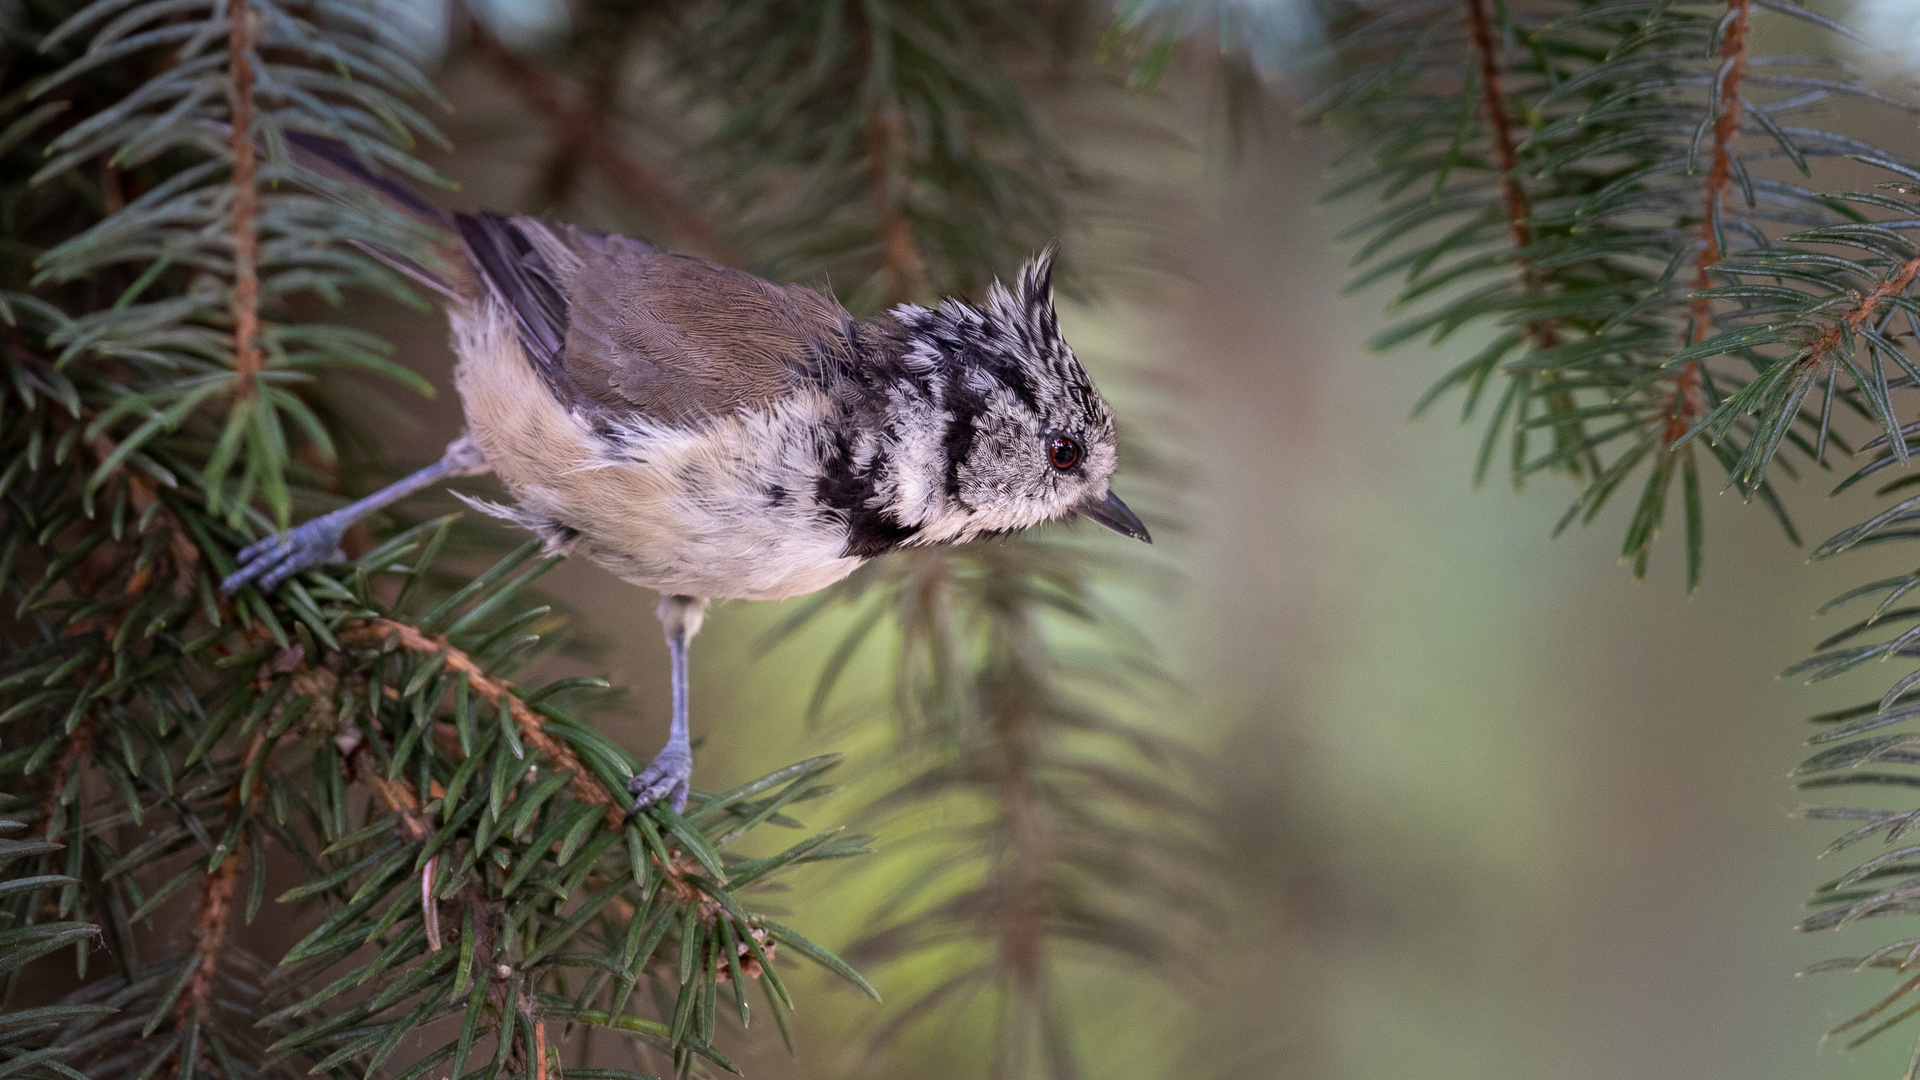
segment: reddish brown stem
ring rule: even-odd
[[[1920,274],[1920,256],[1901,265],[1894,275],[1881,283],[1863,297],[1861,301],[1847,312],[1842,321],[1850,328],[1860,329],[1875,317],[1882,302],[1890,297],[1903,294]],[[1828,327],[1798,361],[1802,367],[1821,364],[1839,346],[1842,332],[1839,323]]]
[[[211,1008],[220,952],[231,908],[239,858],[230,853],[221,864],[208,878],[204,886],[195,928],[195,969],[176,1007],[176,1022],[183,1024],[192,1019],[204,1017]]]
[[[1747,67],[1747,40],[1752,0],[1726,0],[1733,17],[1724,36],[1719,54],[1722,64],[1719,97],[1713,131],[1713,149],[1702,205],[1701,244],[1693,287],[1696,293],[1714,287],[1712,268],[1723,258],[1716,227],[1733,174],[1731,144],[1738,134],[1741,110],[1740,87]],[[1698,362],[1684,363],[1674,378],[1663,441],[1668,447],[1683,437],[1706,408]],[[1689,309],[1690,344],[1706,339],[1713,321],[1712,303],[1708,298],[1696,295],[1691,299]]]
[[[251,129],[255,118],[254,74],[249,55],[253,28],[250,7],[246,0],[232,0],[229,7],[228,53],[233,92],[231,126],[233,207],[232,214],[234,268],[233,302],[236,396],[245,401],[257,393],[257,375],[260,368],[257,261],[258,257],[257,217],[258,213],[257,164]]]
[[[1714,126],[1712,156],[1703,198],[1700,253],[1696,260],[1695,290],[1712,288],[1713,279],[1711,270],[1722,258],[1718,234],[1715,228],[1732,175],[1731,145],[1738,132],[1741,108],[1740,87],[1747,64],[1746,46],[1751,0],[1727,0],[1734,17],[1722,42],[1720,56],[1724,70]],[[1711,301],[1697,296],[1692,299],[1690,310],[1694,341],[1703,340],[1712,319]]]
[[[212,1007],[224,934],[231,916],[234,888],[240,857],[238,850],[221,853],[221,862],[207,877],[195,923],[195,945],[194,970],[175,1008],[175,1020],[181,1024],[206,1016]],[[250,815],[264,786],[256,783],[248,798],[242,802],[240,784],[236,783],[229,794],[228,815]],[[238,767],[239,774],[244,775],[254,760],[265,749],[265,729],[255,735]]]
[[[497,708],[504,700],[521,739],[548,758],[555,768],[572,774],[572,786],[579,797],[605,807],[609,823],[616,829],[623,827],[626,807],[609,795],[569,747],[545,732],[545,721],[514,694],[511,682],[490,677],[475,659],[443,640],[428,636],[412,626],[386,619],[372,619],[339,635],[344,642],[370,643],[392,639],[408,651],[429,655],[443,654],[444,668],[467,676],[469,688],[484,701]]]
[[[1534,239],[1530,225],[1530,203],[1518,176],[1519,163],[1514,121],[1506,107],[1502,80],[1500,47],[1493,30],[1488,0],[1467,0],[1468,24],[1479,64],[1482,105],[1492,132],[1494,154],[1499,170],[1499,181],[1510,234],[1517,249],[1524,252],[1531,247]],[[1560,343],[1557,322],[1551,318],[1528,322],[1526,329],[1537,349],[1552,348]],[[1518,257],[1523,281],[1528,291],[1533,293],[1537,286],[1530,257],[1524,254]]]

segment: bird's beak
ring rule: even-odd
[[[1151,539],[1147,529],[1140,519],[1119,497],[1110,490],[1102,496],[1088,498],[1075,507],[1077,513],[1105,527],[1121,534],[1151,544]]]

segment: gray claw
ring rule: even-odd
[[[629,817],[648,806],[665,799],[676,813],[683,811],[688,798],[692,765],[691,756],[668,748],[656,756],[646,769],[626,781],[626,790],[636,798]]]
[[[238,569],[222,581],[222,594],[231,594],[251,583],[256,585],[262,593],[270,593],[286,580],[298,572],[342,559],[340,544],[346,529],[345,524],[332,519],[332,515],[323,515],[285,532],[273,535],[251,544],[237,554]]]

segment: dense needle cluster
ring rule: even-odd
[[[731,1068],[715,1039],[766,1016],[786,1035],[796,963],[814,963],[865,990],[867,981],[757,897],[791,867],[864,852],[864,839],[830,830],[738,851],[748,833],[795,826],[794,806],[826,794],[823,757],[623,823],[621,782],[638,764],[582,717],[593,678],[519,687],[512,678],[553,641],[560,621],[529,589],[550,564],[532,545],[504,553],[469,523],[384,518],[333,571],[305,573],[275,593],[218,593],[237,547],[367,487],[378,456],[337,405],[341,374],[367,373],[426,389],[375,337],[315,314],[355,294],[418,300],[362,247],[432,256],[419,225],[294,164],[288,131],[344,141],[361,160],[415,183],[437,182],[415,151],[437,143],[435,87],[376,4],[359,0],[51,0],[22,5],[0,61],[0,313],[0,976],[58,969],[63,1003],[33,996],[55,982],[10,983],[0,1051],[21,1075],[114,1078],[299,1075],[630,1080],[637,1074],[580,1064],[584,1031],[631,1041],[642,1067],[664,1073]],[[457,17],[453,65],[481,64],[540,117],[550,155],[526,209],[578,218],[593,177],[618,196],[597,222],[788,278],[833,282],[856,315],[953,292],[987,305],[986,285],[1059,236],[1074,171],[1046,134],[1008,58],[1065,79],[1076,23],[1017,4],[818,1],[728,6],[580,4],[574,34],[537,59],[507,49],[483,24]],[[1124,624],[1093,600],[1099,567],[1057,535],[882,559],[828,598],[861,604],[857,631],[828,663],[827,687],[864,642],[888,642],[899,707],[871,714],[906,731],[913,779],[869,815],[877,822],[916,806],[1004,807],[944,830],[918,890],[877,911],[860,954],[910,970],[898,1010],[875,1022],[880,1041],[914,1022],[986,1005],[1005,1021],[963,1052],[1016,1072],[1073,1073],[1073,1032],[1054,995],[1060,962],[1164,959],[1192,941],[1198,808],[1175,795],[1174,750],[1142,721],[1166,690]],[[291,949],[257,952],[259,920],[297,927]],[[1048,449],[1060,471],[1085,466],[1090,440]],[[960,312],[918,309],[931,331],[965,335]],[[649,125],[637,125],[621,88],[644,84]]]
[[[1920,164],[1816,123],[1838,102],[1910,126],[1916,105],[1870,88],[1833,56],[1852,35],[1844,26],[1788,0],[1549,0],[1501,4],[1480,0],[1411,0],[1363,5],[1336,44],[1346,70],[1313,111],[1344,137],[1343,173],[1329,197],[1378,196],[1381,208],[1351,228],[1357,289],[1397,278],[1406,320],[1375,338],[1380,347],[1473,334],[1479,350],[1431,390],[1420,409],[1457,390],[1469,417],[1493,404],[1477,472],[1484,477],[1504,441],[1514,480],[1558,470],[1584,486],[1561,523],[1590,520],[1635,475],[1644,477],[1621,554],[1642,575],[1678,476],[1686,524],[1689,589],[1700,581],[1703,477],[1715,466],[1724,487],[1767,504],[1797,541],[1771,484],[1851,453],[1835,413],[1852,413],[1879,434],[1865,441],[1868,461],[1835,487],[1836,495],[1907,461],[1918,426],[1900,417],[1901,392],[1920,388],[1920,200]],[[1904,727],[1920,716],[1920,672],[1905,673],[1879,701],[1819,717],[1818,752],[1798,769],[1803,789],[1920,787],[1920,738]],[[1900,843],[1920,822],[1920,811],[1816,807],[1805,816],[1855,823],[1831,853],[1878,836],[1887,848],[1816,891],[1804,930],[1844,929],[1867,917],[1920,912],[1920,846]],[[1919,573],[1865,584],[1827,605],[1875,604],[1868,616],[1821,642],[1820,653],[1789,672],[1822,680],[1875,660],[1920,658],[1920,608],[1900,603],[1920,585]],[[1900,981],[1881,1002],[1834,1028],[1856,1043],[1920,1014],[1920,939],[1906,939],[1810,969],[1892,968]],[[1816,547],[1815,557],[1916,537],[1920,501],[1909,498]],[[1829,190],[1819,185],[1834,158],[1849,158],[1886,179],[1870,190]],[[1755,48],[1755,28],[1769,18],[1805,51],[1770,55]],[[1880,496],[1913,488],[1910,475],[1884,484]]]
[[[545,1076],[572,1032],[594,1026],[631,1039],[669,1070],[731,1065],[713,1045],[716,1026],[770,1013],[784,1030],[792,998],[772,957],[808,957],[867,987],[841,960],[756,909],[751,894],[791,866],[862,852],[862,841],[827,830],[761,858],[734,853],[738,839],[824,792],[825,757],[626,822],[621,784],[637,764],[567,706],[593,678],[524,689],[509,680],[556,624],[524,591],[553,564],[527,545],[462,580],[446,573],[447,519],[401,531],[332,575],[310,575],[274,596],[218,594],[234,549],[334,483],[324,466],[350,431],[313,389],[316,377],[352,367],[409,377],[364,333],[289,317],[288,298],[363,288],[404,296],[392,274],[341,241],[408,245],[407,226],[365,206],[315,196],[281,153],[285,131],[325,132],[354,140],[373,161],[427,175],[408,155],[414,139],[439,137],[412,103],[433,93],[411,58],[382,42],[371,4],[128,4],[112,0],[8,29],[5,195],[11,245],[0,264],[0,591],[0,878],[0,964],[15,976],[57,948],[70,957],[65,1003],[12,981],[7,1071],[53,1077],[377,1075],[406,1043],[409,1076]],[[269,910],[288,913],[295,943],[280,955],[256,955],[242,929]],[[267,884],[276,865],[299,875],[291,888]]]

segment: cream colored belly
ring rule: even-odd
[[[507,515],[549,536],[579,534],[561,546],[601,564],[624,580],[666,593],[716,598],[777,599],[815,591],[848,575],[862,560],[844,557],[844,530],[792,498],[771,499],[769,489],[810,493],[812,476],[806,440],[795,437],[819,402],[795,402],[783,412],[728,415],[691,428],[665,428],[637,418],[615,447],[554,399],[495,305],[488,301],[480,312],[450,313],[459,365],[455,377],[470,431],[518,505]]]

